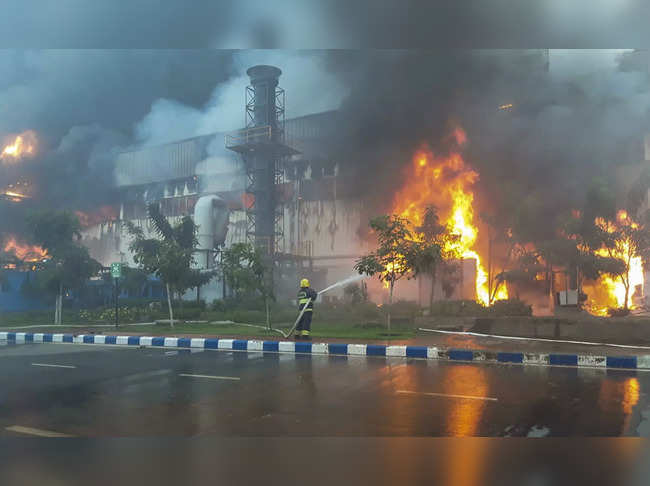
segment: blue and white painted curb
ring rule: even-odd
[[[543,353],[503,352],[463,349],[445,349],[428,346],[324,343],[203,338],[151,337],[143,336],[81,335],[44,333],[0,332],[0,340],[19,343],[64,343],[159,347],[283,353],[325,355],[396,357],[472,362],[552,366],[566,366],[596,368],[633,369],[650,369],[650,355],[622,356],[609,356]]]

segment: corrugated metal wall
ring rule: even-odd
[[[213,134],[164,145],[147,148],[138,151],[124,152],[117,154],[115,164],[115,175],[118,186],[137,185],[191,177],[195,174],[196,165],[206,158],[206,146],[217,135]]]

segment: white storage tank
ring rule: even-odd
[[[228,227],[229,211],[226,202],[216,194],[201,196],[194,207],[194,221],[198,228],[197,236],[198,242],[197,250],[201,251],[208,251],[213,250],[225,242]]]

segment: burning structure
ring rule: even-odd
[[[340,170],[344,162],[332,148],[340,145],[339,111],[326,112],[288,120],[284,120],[284,92],[277,86],[281,71],[272,66],[255,66],[248,71],[252,84],[247,88],[245,110],[248,127],[234,133],[206,135],[161,146],[121,153],[116,156],[115,173],[121,198],[113,216],[84,230],[84,241],[95,258],[107,265],[112,261],[128,260],[128,238],[120,221],[128,220],[148,229],[146,207],[149,202],[159,202],[164,214],[173,219],[192,214],[199,225],[200,256],[196,259],[206,268],[214,266],[219,256],[219,247],[249,240],[261,248],[276,270],[276,287],[283,293],[292,294],[295,280],[301,275],[309,275],[319,288],[348,275],[356,259],[371,246],[372,237],[367,233],[367,221],[378,211],[357,188],[357,181]],[[462,158],[461,152],[466,141],[466,133],[459,125],[449,134],[454,151],[448,154],[437,154],[429,147],[413,150],[413,163],[400,178],[405,181],[392,200],[385,201],[383,211],[402,215],[415,226],[420,225],[426,206],[435,205],[454,238],[445,249],[457,261],[453,282],[436,282],[435,298],[478,300],[485,304],[508,296],[505,286],[490,288],[488,268],[478,253],[478,217],[475,213],[473,187],[479,176]],[[397,298],[426,302],[432,284],[424,276],[418,282],[404,285],[396,293]],[[211,290],[203,289],[202,294],[206,298],[223,296],[223,290],[217,281]]]
[[[613,149],[565,142],[562,133],[546,132],[555,142],[553,154],[539,146],[538,132],[558,116],[553,107],[557,103],[592,121],[589,97],[568,97],[548,81],[548,52],[532,52],[515,59],[509,52],[505,61],[497,55],[435,56],[436,62],[423,63],[421,55],[407,54],[387,58],[392,72],[400,73],[417,97],[404,90],[395,93],[393,79],[385,80],[386,63],[371,61],[363,69],[350,71],[348,84],[356,88],[340,109],[285,120],[279,68],[259,65],[249,69],[250,85],[242,95],[246,125],[236,132],[207,134],[165,144],[112,152],[116,144],[106,144],[101,167],[111,167],[100,177],[91,171],[84,181],[115,180],[109,196],[81,206],[70,205],[84,226],[83,240],[99,262],[129,261],[129,238],[121,223],[130,220],[151,235],[146,212],[147,203],[156,202],[172,221],[191,214],[199,226],[199,265],[209,268],[217,264],[222,247],[249,240],[261,248],[274,265],[278,295],[292,294],[298,275],[308,275],[319,288],[349,275],[356,259],[374,244],[366,224],[371,216],[392,213],[405,217],[416,230],[429,207],[435,207],[441,224],[449,235],[442,248],[454,270],[433,280],[426,276],[398,285],[395,297],[427,304],[428,299],[466,299],[488,304],[512,295],[552,310],[553,305],[577,305],[583,290],[591,301],[590,308],[620,306],[621,280],[613,277],[590,282],[576,268],[554,261],[543,246],[557,236],[556,214],[572,210],[584,195],[581,178],[586,166],[581,161],[610,156]],[[28,205],[34,189],[15,183],[3,193],[7,205]],[[622,301],[637,299],[638,264],[635,270]],[[219,281],[200,291],[207,300],[225,295]],[[99,151],[94,147],[71,158],[95,158]],[[620,258],[626,248],[599,250]],[[525,269],[512,266],[532,257]],[[369,289],[380,300],[381,285]],[[586,156],[574,148],[591,147]],[[65,157],[66,143],[56,149]],[[432,101],[425,110],[422,99]],[[555,187],[551,197],[545,187]],[[567,163],[574,156],[580,163]]]

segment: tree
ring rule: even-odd
[[[265,265],[263,256],[258,248],[248,243],[236,243],[222,252],[221,272],[226,284],[236,299],[240,301],[255,295],[261,296],[265,303],[267,318],[267,325],[270,329],[270,315],[269,300],[273,300],[273,289],[268,285],[270,269]]]
[[[346,285],[343,290],[346,301],[350,304],[355,305],[367,302],[368,301],[367,286],[364,281],[360,283],[362,284],[353,283]]]
[[[424,214],[422,225],[415,230],[419,233],[422,242],[414,253],[417,255],[416,264],[416,270],[420,273],[427,273],[431,278],[431,288],[429,298],[429,308],[432,309],[434,301],[436,280],[439,267],[443,264],[443,275],[450,277],[454,272],[450,263],[445,267],[445,262],[454,256],[450,252],[445,250],[453,239],[457,239],[458,235],[452,235],[448,232],[446,227],[440,223],[437,208],[432,205],[426,207]],[[446,277],[444,286],[452,280]]]
[[[377,237],[378,245],[376,250],[362,257],[355,262],[354,269],[360,273],[370,276],[377,276],[379,280],[388,284],[389,290],[389,303],[387,317],[387,328],[391,329],[391,308],[393,300],[393,293],[396,282],[405,277],[412,278],[418,269],[416,257],[421,249],[416,242],[412,233],[408,228],[406,220],[397,215],[384,215],[371,219],[370,226]]]
[[[123,265],[121,278],[119,280],[119,284],[120,288],[126,291],[130,297],[140,297],[148,280],[148,274],[140,268],[132,268],[126,265]]]
[[[32,235],[33,241],[47,251],[48,258],[42,265],[38,277],[38,286],[56,295],[55,314],[55,324],[61,324],[63,296],[66,291],[72,289],[78,289],[92,276],[97,274],[101,268],[99,262],[91,258],[87,249],[79,244],[80,234],[80,225],[77,217],[68,211],[44,210],[29,215],[27,222]]]
[[[203,272],[193,267],[197,241],[196,234],[197,228],[190,216],[185,216],[178,224],[173,226],[161,212],[158,204],[153,203],[148,206],[149,218],[159,238],[146,238],[142,229],[129,222],[126,223],[127,230],[133,238],[129,248],[133,253],[135,263],[148,274],[154,274],[159,277],[165,286],[171,327],[174,327],[172,298],[175,292],[181,294],[187,290],[208,283],[214,276],[214,272]]]
[[[605,248],[609,257],[613,259],[617,259],[620,263],[608,271],[620,279],[625,289],[624,302],[623,308],[627,311],[629,307],[628,303],[630,290],[630,274],[632,259],[638,256],[647,255],[650,244],[650,235],[648,229],[640,218],[633,218],[625,212],[621,210],[614,221],[606,222],[601,222],[602,227],[606,234],[605,243]]]

